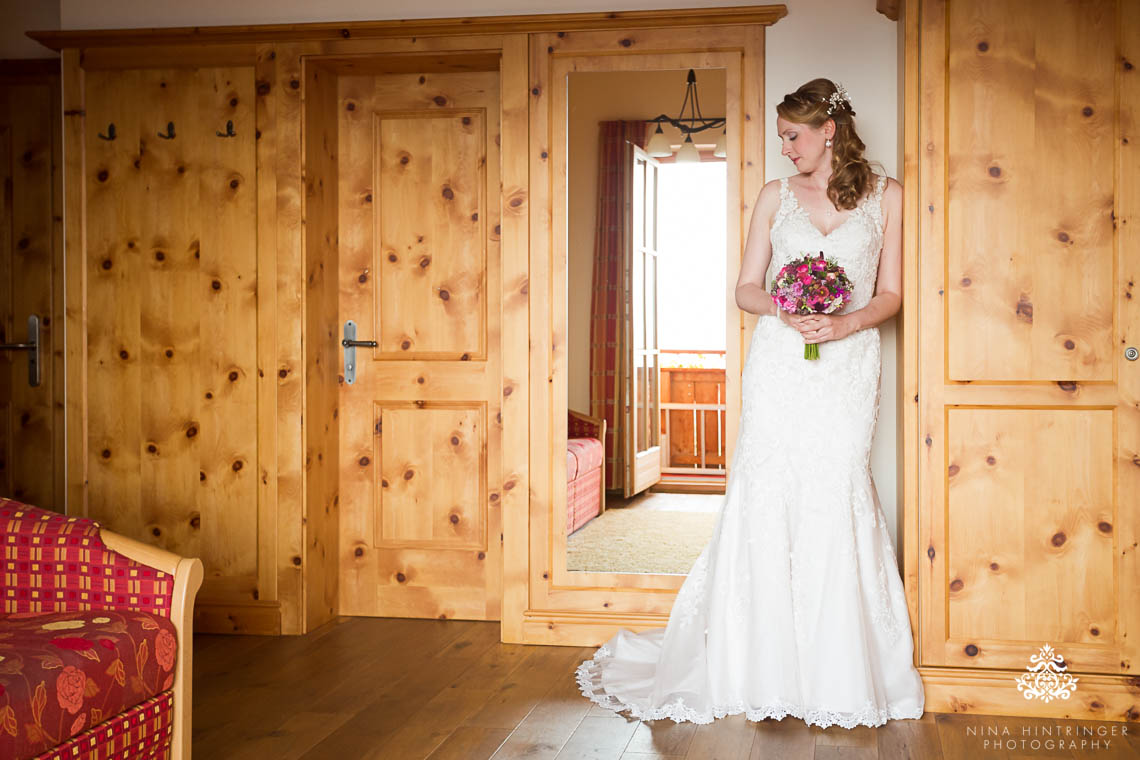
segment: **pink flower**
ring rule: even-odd
[[[167,630],[163,628],[158,634],[155,641],[155,659],[164,670],[170,671],[174,664],[176,645],[175,637]]]
[[[61,707],[72,714],[77,713],[82,706],[87,677],[85,673],[77,668],[69,665],[65,667],[59,676],[56,684],[57,698]]]

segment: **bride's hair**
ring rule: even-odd
[[[866,147],[856,132],[854,122],[855,113],[849,101],[836,94],[839,88],[828,78],[816,78],[802,85],[796,91],[786,94],[776,108],[779,115],[789,121],[806,124],[818,129],[830,118],[834,120],[836,129],[832,142],[832,174],[829,180],[827,194],[837,208],[854,209],[858,200],[870,189],[873,174],[870,163],[862,156]],[[834,101],[835,105],[830,116],[827,111]]]

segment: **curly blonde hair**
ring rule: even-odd
[[[854,121],[855,112],[848,101],[840,99],[830,115],[828,109],[837,90],[835,83],[826,78],[818,78],[805,83],[792,93],[788,93],[776,107],[778,114],[786,120],[809,125],[818,130],[829,119],[833,119],[836,127],[832,143],[832,173],[828,185],[827,194],[837,209],[854,209],[859,199],[871,189],[873,174],[870,162],[862,156],[866,146],[856,133]]]

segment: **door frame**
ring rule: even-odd
[[[642,630],[663,625],[685,575],[567,571],[564,524],[566,509],[566,259],[566,155],[566,121],[554,116],[566,113],[568,72],[698,68],[725,68],[728,166],[728,257],[725,290],[728,332],[730,339],[726,373],[728,414],[727,441],[735,441],[739,412],[742,357],[756,320],[735,307],[733,293],[752,205],[763,183],[763,115],[751,109],[763,102],[764,28],[785,14],[783,6],[772,6],[767,21],[733,25],[643,30],[619,29],[571,34],[552,33],[531,35],[531,229],[530,254],[531,288],[542,297],[531,299],[530,440],[532,462],[529,519],[529,593],[525,610],[504,608],[503,640],[513,642],[595,646],[621,628]],[[506,574],[517,574],[524,565],[508,551]],[[743,146],[756,146],[745,161]]]

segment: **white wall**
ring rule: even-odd
[[[0,49],[0,59],[10,59],[45,58],[58,57],[57,53],[26,36],[25,31],[55,30],[60,28],[60,3],[56,0],[0,0]]]
[[[800,84],[820,75],[842,82],[851,94],[859,132],[868,147],[867,156],[882,163],[890,176],[898,177],[897,24],[875,11],[875,0],[784,0],[789,14],[769,29],[766,36],[765,107],[765,172],[769,179],[792,174],[795,168],[780,155],[775,130],[775,103]],[[62,28],[75,29],[274,23],[489,15],[732,6],[755,4],[736,0],[569,0],[503,0],[477,5],[461,0],[421,0],[413,6],[390,0],[255,0],[198,0],[192,3],[170,0],[59,0],[59,17]],[[883,343],[882,400],[872,458],[872,469],[882,503],[898,546],[896,476],[896,368],[896,330],[895,318],[880,326]],[[4,0],[5,10],[24,5]]]

